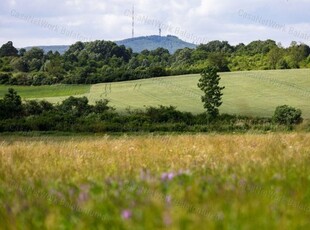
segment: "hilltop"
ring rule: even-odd
[[[153,35],[151,36],[145,36],[133,38],[126,39],[118,41],[113,41],[118,45],[123,45],[129,48],[132,48],[133,51],[138,53],[146,49],[149,50],[154,50],[158,48],[163,48],[168,49],[170,53],[174,53],[176,50],[186,48],[186,47],[191,48],[195,48],[196,46],[195,44],[189,43],[182,40],[175,36],[170,35],[166,36],[163,36]],[[64,54],[69,48],[69,45],[54,45],[50,46],[33,46],[25,47],[26,51],[34,47],[37,47],[43,49],[46,54],[49,50],[54,52],[58,51],[60,54]]]
[[[149,50],[154,50],[161,47],[169,50],[170,53],[174,53],[176,50],[186,48],[195,48],[196,46],[195,44],[189,43],[182,40],[175,36],[170,35],[166,36],[162,36],[154,35],[152,36],[148,36],[133,38],[123,40],[119,41],[116,41],[116,44],[120,45],[124,45],[133,49],[134,52],[138,52],[138,53],[146,49]]]

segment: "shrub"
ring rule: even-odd
[[[273,118],[274,122],[275,122],[282,125],[292,125],[301,123],[303,119],[301,118],[302,113],[300,109],[296,109],[292,107],[285,105],[281,105],[283,106],[278,106],[275,111]]]
[[[0,73],[0,84],[8,84],[10,80],[10,79],[12,76],[12,74],[10,73]]]

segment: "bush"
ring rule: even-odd
[[[300,109],[296,109],[292,107],[285,105],[281,105],[283,106],[278,106],[275,111],[273,118],[273,121],[279,124],[284,125],[292,125],[301,123],[303,119],[301,118],[302,113]]]
[[[10,80],[10,79],[12,76],[12,74],[10,73],[0,73],[0,84],[8,84]]]

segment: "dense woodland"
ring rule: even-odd
[[[10,41],[0,47],[0,84],[19,85],[46,85],[62,83],[65,84],[89,84],[103,82],[108,82],[121,81],[153,77],[194,73],[199,73],[208,66],[216,67],[220,71],[264,70],[273,69],[307,68],[310,67],[310,47],[304,44],[299,44],[293,41],[290,46],[286,48],[272,40],[260,41],[253,41],[247,45],[241,44],[234,46],[225,41],[212,41],[207,44],[202,44],[193,49],[186,48],[177,50],[175,53],[171,54],[168,50],[161,48],[151,51],[145,50],[140,53],[133,53],[131,49],[124,46],[119,46],[113,42],[109,41],[101,41],[97,41],[84,43],[78,42],[70,46],[69,50],[62,55],[57,52],[51,52],[46,53],[41,49],[37,48],[33,48],[27,51],[24,49],[16,49]]]

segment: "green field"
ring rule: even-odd
[[[66,95],[74,95],[87,96],[92,103],[101,98],[106,98],[110,100],[112,105],[119,111],[123,111],[127,108],[144,108],[145,106],[170,105],[176,106],[179,110],[188,111],[195,113],[203,112],[202,104],[200,100],[201,91],[196,87],[200,75],[183,75],[124,82],[96,84],[91,86],[88,91],[88,86],[72,86],[68,88],[65,87],[60,90],[45,92],[52,86],[36,87],[23,87],[17,89],[24,98],[33,98],[38,94],[37,98],[44,98],[52,102],[58,102],[66,98]],[[241,72],[221,73],[222,81],[220,83],[226,87],[224,91],[223,102],[221,110],[224,113],[259,116],[271,116],[278,105],[286,104],[302,109],[304,118],[310,118],[310,69],[300,69],[298,70],[251,71],[249,72]],[[0,93],[3,95],[6,86],[1,86]]]
[[[281,230],[302,229],[310,229],[310,149],[309,134],[301,133],[293,133],[287,134],[275,133],[263,135],[203,135],[131,136],[113,137],[109,136],[69,137],[20,137],[0,136],[0,229],[77,229],[134,229],[172,229],[207,229],[228,229],[277,229]]]
[[[23,99],[31,99],[38,98],[38,94],[40,98],[55,97],[75,96],[89,93],[90,87],[92,86],[88,85],[59,85],[37,86],[14,86],[0,85],[0,97],[3,97],[7,91],[8,88],[14,88]]]

